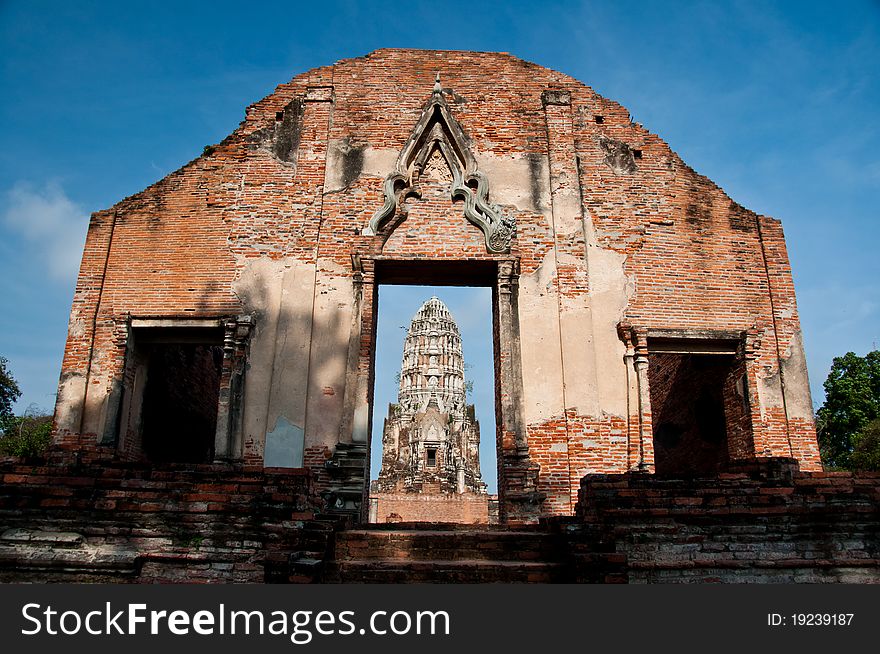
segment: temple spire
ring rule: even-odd
[[[390,406],[383,433],[383,461],[376,488],[385,492],[437,492],[449,494],[474,493],[485,494],[485,484],[482,480],[479,459],[479,427],[472,404],[467,406],[460,330],[447,306],[435,295],[423,303],[413,318],[404,343],[397,403]]]

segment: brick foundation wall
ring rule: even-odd
[[[795,582],[859,582],[880,583],[880,473],[830,473],[798,472],[795,461],[767,459],[739,466],[740,471],[723,474],[717,479],[680,479],[640,475],[589,475],[582,480],[577,515],[594,550],[603,551],[624,571],[619,580],[635,583],[698,582],[702,583]]]
[[[190,466],[170,465],[149,467],[134,463],[75,464],[62,467],[54,465],[25,465],[5,461],[0,466],[0,580],[7,581],[256,582],[267,581],[274,561],[281,560],[283,568],[292,551],[309,550],[307,525],[316,515],[309,472],[303,469],[240,469],[212,465]],[[53,551],[48,544],[41,544],[44,532],[78,535],[81,539],[74,545]]]
[[[538,490],[545,495],[540,512],[545,515],[572,515],[576,503],[579,481],[585,474],[601,471],[618,471],[627,469],[627,423],[625,418],[607,415],[599,419],[579,415],[572,410],[555,420],[529,426],[529,446],[533,461],[542,467],[538,482]]]
[[[880,473],[800,473],[793,459],[764,459],[741,464],[716,478],[676,478],[645,474],[587,475],[581,483],[576,517],[552,518],[529,528],[433,525],[421,533],[416,525],[381,525],[352,538],[363,543],[358,558],[382,559],[385,554],[368,543],[397,528],[412,534],[401,539],[420,542],[421,558],[473,558],[454,549],[438,552],[437,529],[460,531],[463,539],[481,553],[479,570],[463,569],[434,576],[417,555],[407,569],[409,555],[400,550],[392,567],[394,581],[510,581],[493,564],[505,551],[518,552],[516,543],[527,536],[534,544],[516,560],[555,570],[550,577],[523,575],[521,580],[609,583],[699,582],[704,583],[795,582],[880,582]],[[124,462],[78,463],[71,459],[66,465],[0,462],[0,582],[66,581],[71,582],[312,582],[333,566],[343,522],[322,517],[315,508],[308,470],[234,469],[228,466],[147,466]],[[435,498],[412,498],[438,507]],[[425,506],[418,520],[430,519]],[[354,574],[348,581],[366,581]]]

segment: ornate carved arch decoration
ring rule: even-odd
[[[483,231],[488,252],[504,253],[509,251],[515,230],[515,220],[502,214],[500,207],[488,201],[489,183],[487,176],[478,169],[462,129],[452,115],[441,89],[438,73],[432,95],[414,129],[398,157],[395,169],[386,178],[384,184],[384,205],[373,216],[362,232],[365,236],[376,236],[390,218],[395,217],[405,198],[411,195],[418,195],[418,181],[435,149],[444,158],[452,174],[450,198],[464,200],[464,216]],[[392,222],[395,228],[403,219],[398,215]]]

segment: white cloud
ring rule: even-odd
[[[19,182],[6,192],[3,213],[3,223],[8,229],[17,234],[38,252],[51,279],[67,283],[76,277],[83,250],[88,219],[87,213],[68,198],[59,184],[50,181],[41,190],[26,182]]]

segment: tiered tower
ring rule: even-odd
[[[399,492],[459,494],[468,493],[486,494],[486,486],[481,477],[479,458],[479,425],[475,418],[474,405],[467,405],[460,331],[446,305],[436,297],[431,297],[415,314],[405,340],[399,383],[398,403],[389,405],[389,414],[384,423],[382,468],[374,488],[380,492]]]

